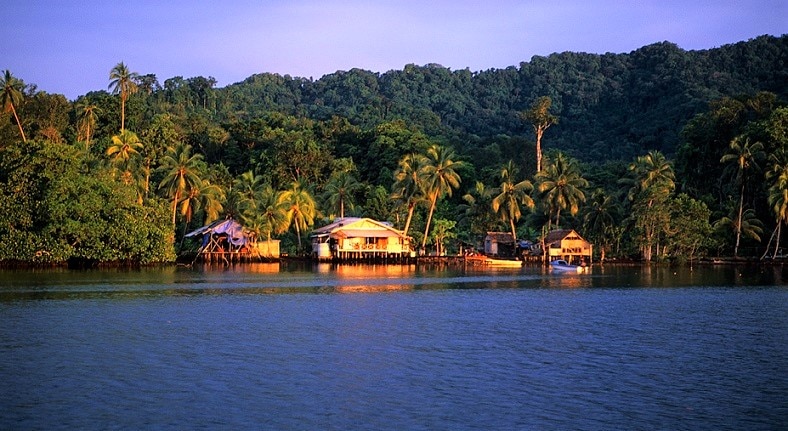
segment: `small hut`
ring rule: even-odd
[[[222,260],[226,263],[233,261],[247,261],[279,258],[279,240],[258,242],[253,234],[248,231],[239,223],[230,217],[224,220],[219,220],[188,233],[185,237],[196,237],[202,235],[202,242],[197,255],[205,261],[217,261]]]
[[[516,245],[514,237],[511,233],[503,232],[487,232],[484,241],[484,254],[488,256],[494,256],[511,257],[516,255]]]

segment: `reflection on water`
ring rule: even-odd
[[[233,266],[213,266],[148,268],[139,270],[102,270],[72,271],[68,270],[0,271],[0,301],[27,299],[51,299],[187,295],[305,293],[399,291],[434,289],[515,288],[604,288],[783,285],[786,279],[783,265],[765,266],[736,266],[718,265],[689,267],[608,265],[595,267],[587,273],[554,273],[540,266],[517,268],[484,268],[474,267],[424,268],[413,265],[339,265],[326,263],[314,264],[253,263]]]
[[[0,271],[0,429],[696,429],[781,429],[788,421],[788,291],[783,266],[748,267],[714,266],[687,268],[616,266],[595,267],[590,274],[554,274],[542,268],[431,268],[406,266],[252,264],[227,267],[173,267],[127,271]]]

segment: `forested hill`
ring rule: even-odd
[[[653,148],[672,155],[679,144],[681,129],[694,115],[707,109],[710,101],[726,96],[752,95],[759,91],[773,92],[782,100],[788,99],[788,35],[778,37],[766,36],[709,50],[687,51],[670,42],[656,43],[626,54],[590,54],[566,52],[545,57],[536,56],[518,66],[476,72],[449,69],[435,64],[421,66],[411,65],[381,74],[358,69],[333,73],[316,80],[271,74],[259,74],[216,91],[217,112],[228,120],[249,119],[274,111],[322,120],[337,116],[345,117],[355,124],[370,127],[387,120],[398,119],[420,126],[431,137],[444,137],[462,153],[473,154],[473,147],[482,148],[494,142],[503,145],[511,139],[532,139],[530,127],[519,115],[539,96],[549,96],[553,102],[552,112],[559,117],[559,124],[548,131],[545,144],[550,148],[558,148],[587,161],[631,158]]]

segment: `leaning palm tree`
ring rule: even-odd
[[[734,227],[736,235],[736,241],[734,249],[734,257],[737,257],[742,233],[742,226],[744,207],[745,188],[747,181],[747,171],[751,169],[759,169],[757,161],[764,156],[764,148],[761,142],[753,142],[748,138],[741,135],[733,139],[730,143],[728,152],[722,156],[720,163],[735,163],[737,171],[736,176],[736,180],[740,187],[738,214]]]
[[[521,218],[522,214],[521,205],[525,205],[528,208],[534,208],[534,202],[529,193],[533,190],[533,186],[530,181],[524,180],[516,183],[515,177],[518,170],[511,159],[507,165],[502,168],[500,175],[502,182],[499,189],[499,193],[492,201],[492,206],[493,212],[497,213],[502,221],[507,222],[510,226],[512,236],[516,242],[516,234],[515,223]]]
[[[431,221],[438,198],[446,194],[450,197],[453,189],[458,188],[461,181],[460,175],[455,170],[463,166],[463,162],[453,160],[455,156],[454,152],[449,148],[437,145],[432,145],[427,151],[427,155],[425,165],[423,168],[423,182],[425,195],[429,197],[430,206],[421,248],[425,250]]]
[[[109,75],[110,83],[108,87],[112,92],[112,94],[119,94],[121,101],[121,131],[125,130],[125,105],[127,100],[130,95],[136,93],[138,87],[136,82],[139,76],[136,72],[131,72],[123,62],[120,62],[111,70]]]
[[[2,77],[0,80],[0,101],[2,102],[3,112],[6,113],[11,112],[16,120],[23,142],[26,142],[26,138],[20,121],[17,114],[16,108],[22,101],[23,97],[24,83],[20,80],[13,76],[9,70],[5,70]]]
[[[285,208],[289,221],[289,225],[295,226],[299,247],[300,250],[302,246],[301,237],[301,231],[304,231],[314,223],[314,219],[317,215],[317,210],[314,199],[309,191],[307,186],[301,181],[294,181],[290,188],[280,193],[277,204]]]
[[[767,201],[772,210],[775,217],[776,226],[771,236],[766,250],[761,258],[762,260],[768,253],[772,243],[776,236],[773,258],[776,257],[779,248],[781,229],[782,224],[788,223],[788,153],[783,149],[771,154],[769,157],[771,164],[771,168],[766,174],[766,179],[772,181],[768,191]]]
[[[199,188],[202,183],[201,175],[202,173],[202,154],[192,154],[192,149],[191,145],[180,143],[174,147],[170,147],[163,157],[159,169],[164,173],[164,177],[158,187],[166,197],[172,200],[172,222],[175,226],[175,222],[178,203],[194,189]]]
[[[560,226],[561,210],[568,209],[571,215],[577,215],[580,204],[585,201],[585,195],[583,189],[588,186],[588,182],[582,176],[576,164],[559,152],[553,161],[548,163],[544,169],[536,174],[537,189],[541,197],[547,206],[550,216],[555,212],[556,219],[556,226]]]
[[[412,153],[405,156],[399,161],[397,169],[394,175],[395,181],[392,187],[392,198],[407,207],[407,217],[403,232],[407,237],[413,214],[417,204],[424,199],[425,194],[423,189],[424,183],[423,179],[427,158],[422,154]]]

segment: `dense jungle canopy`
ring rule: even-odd
[[[3,104],[0,131],[0,262],[62,263],[67,262],[166,262],[191,244],[182,242],[182,233],[219,217],[236,216],[261,238],[278,237],[292,254],[309,250],[302,237],[315,226],[342,215],[367,216],[392,222],[422,244],[439,249],[461,242],[474,245],[486,231],[512,231],[517,237],[535,240],[555,226],[576,228],[609,257],[680,260],[702,256],[774,256],[782,254],[780,228],[788,218],[788,107],[788,36],[766,36],[703,51],[686,51],[666,41],[623,54],[558,53],[506,68],[481,71],[451,70],[434,63],[378,73],[353,68],[314,79],[262,73],[219,89],[211,76],[158,78],[123,63],[108,66],[108,85],[70,101],[5,72],[0,87]],[[544,157],[537,172],[537,147]]]

